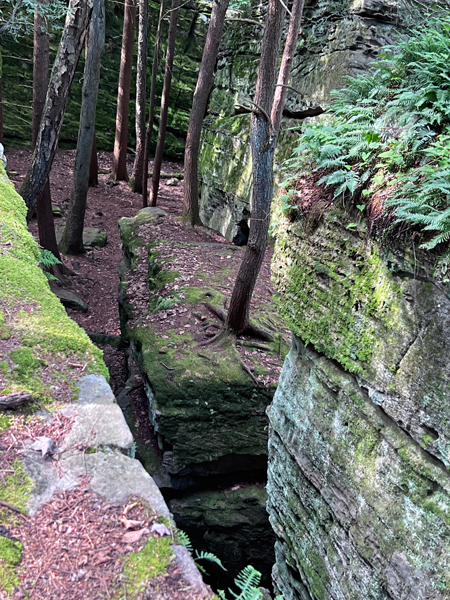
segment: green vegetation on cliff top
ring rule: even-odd
[[[420,227],[422,247],[429,250],[437,247],[445,264],[450,257],[447,243],[450,238],[450,211],[448,207],[450,195],[450,80],[448,76],[448,65],[450,61],[450,17],[441,20],[435,19],[398,41],[397,46],[386,48],[374,66],[374,72],[349,79],[347,88],[335,93],[333,102],[323,119],[307,127],[293,158],[288,163],[288,170],[295,173],[291,181],[301,172],[313,170],[319,173],[318,185],[324,184],[333,188],[335,198],[352,196],[361,211],[366,208],[370,220],[375,221],[381,204],[383,210],[394,214],[394,221]],[[291,190],[290,201],[295,196]]]

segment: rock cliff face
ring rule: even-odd
[[[294,126],[301,126],[305,119],[323,113],[332,91],[342,86],[346,76],[356,74],[367,69],[381,47],[394,42],[397,32],[406,25],[417,22],[416,9],[412,3],[395,0],[362,0],[348,1],[308,0],[305,6],[302,32],[295,57],[285,107],[283,128],[275,156],[275,182],[284,180],[280,168],[290,155],[299,134],[288,130]],[[230,22],[227,26],[218,61],[215,85],[211,95],[208,114],[203,132],[200,162],[201,195],[200,206],[202,220],[207,225],[220,231],[231,241],[236,233],[236,224],[243,220],[248,221],[251,190],[251,157],[249,141],[250,114],[242,105],[248,106],[254,94],[263,28],[250,24]],[[263,23],[264,13],[260,5],[253,4],[252,17]]]
[[[365,222],[339,208],[330,207],[317,225],[305,218],[281,224],[273,268],[273,278],[278,291],[279,309],[294,332],[294,344],[285,364],[270,413],[268,509],[277,538],[274,580],[287,600],[295,599],[448,598],[450,591],[450,479],[448,471],[450,464],[450,343],[450,286],[435,279],[425,257],[411,251],[387,250],[368,237]]]

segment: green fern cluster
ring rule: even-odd
[[[241,592],[237,594],[230,589],[228,589],[234,600],[261,600],[263,595],[259,586],[261,578],[261,573],[252,566],[248,564],[235,578],[234,583]],[[203,573],[204,569],[197,562],[199,560],[206,560],[216,564],[221,568],[226,571],[226,569],[218,557],[212,553],[208,552],[194,550],[188,535],[183,530],[177,530],[177,536],[178,542],[185,546],[196,562],[197,565]],[[221,600],[227,600],[224,590],[218,590],[218,594]],[[283,600],[283,595],[279,595],[274,600]]]
[[[39,264],[43,270],[44,273],[47,279],[51,281],[53,280],[58,281],[58,278],[51,274],[48,270],[53,266],[58,264],[62,264],[60,260],[50,251],[46,249],[41,249],[40,251]]]
[[[333,187],[334,196],[362,196],[368,198],[382,187],[387,188],[387,205],[393,208],[398,222],[407,222],[421,227],[425,233],[422,246],[430,249],[450,238],[450,18],[432,19],[428,25],[413,31],[394,48],[387,48],[375,64],[373,72],[349,79],[347,88],[335,93],[330,109],[320,122],[310,125],[302,134],[301,142],[287,166],[288,172],[293,173],[286,184],[295,179],[299,173],[313,169],[324,174],[317,183]],[[450,258],[448,250],[443,257]]]

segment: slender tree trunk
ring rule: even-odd
[[[83,45],[86,31],[89,23],[93,0],[70,0],[65,26],[53,69],[35,148],[30,166],[20,192],[28,208],[29,215],[35,206],[42,192],[50,172],[56,150],[69,92],[75,71]]]
[[[282,115],[284,109],[287,87],[291,71],[301,25],[304,4],[304,0],[294,0],[292,7],[290,22],[277,82],[271,114],[271,119],[274,130],[278,136],[280,130]]]
[[[84,220],[86,208],[90,167],[95,133],[95,119],[100,75],[101,57],[104,45],[105,33],[105,15],[104,0],[94,0],[86,52],[80,121],[74,171],[67,218],[60,246],[64,254],[78,254],[84,252],[83,239]]]
[[[262,43],[261,56],[251,121],[251,138],[253,173],[253,181],[250,230],[248,244],[237,276],[230,303],[226,325],[228,329],[238,335],[243,332],[249,321],[250,302],[268,242],[268,231],[270,220],[270,209],[273,193],[273,158],[276,140],[276,133],[273,128],[269,117],[272,107],[277,77],[277,68],[285,11],[279,0],[269,0],[268,9]]]
[[[150,196],[151,206],[156,206],[159,187],[161,169],[163,157],[167,122],[173,65],[178,16],[180,4],[180,0],[172,0],[168,39],[168,43],[166,56],[165,73],[161,101],[160,121],[159,125],[157,146],[156,149],[153,170],[151,192]]]
[[[117,181],[128,181],[127,169],[126,165],[129,123],[129,113],[133,56],[136,13],[136,0],[125,0],[125,9],[119,80],[115,138],[112,173],[112,178]]]
[[[185,149],[185,159],[184,163],[185,169],[183,209],[183,218],[193,226],[201,223],[199,214],[198,193],[198,158],[202,125],[206,110],[208,99],[214,76],[214,71],[225,20],[225,16],[230,0],[213,0],[211,18],[205,44],[197,83],[194,95]]]
[[[151,140],[153,131],[155,107],[156,84],[158,67],[161,33],[164,12],[165,0],[161,0],[160,9],[155,43],[152,70],[152,74],[150,96],[149,120],[145,138],[142,185],[143,203],[143,207],[146,207],[148,203],[148,168]]]
[[[139,0],[139,25],[138,48],[136,91],[136,152],[132,176],[130,182],[131,190],[137,193],[142,193],[142,180],[144,159],[146,126],[146,84],[147,62],[148,40],[149,17],[148,12],[148,0]]]
[[[89,187],[94,187],[98,186],[99,182],[98,177],[98,167],[97,144],[97,138],[94,132],[94,137],[91,156],[90,163],[89,177],[88,184]]]
[[[48,24],[44,16],[40,14],[38,5],[34,15],[34,40],[33,63],[33,110],[32,133],[32,145],[34,149],[37,140],[49,82],[49,41]],[[53,213],[52,209],[50,185],[48,178],[36,206],[39,237],[39,242],[42,247],[50,251],[61,261],[61,258],[56,239]]]

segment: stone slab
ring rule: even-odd
[[[131,495],[139,496],[149,503],[153,510],[164,517],[170,517],[169,510],[158,487],[139,461],[128,457],[118,452],[97,452],[93,454],[85,454],[79,451],[75,451],[61,455],[61,464],[64,471],[75,478],[86,475],[91,476],[90,488],[109,502],[113,504],[125,504]]]
[[[121,408],[116,404],[112,404],[99,406],[98,404],[86,404],[66,407],[62,412],[65,416],[76,417],[71,429],[64,441],[64,448],[68,448],[77,443],[81,443],[84,447],[93,448],[101,446],[115,447],[123,450],[127,450],[131,448],[133,443],[133,437],[123,415]]]
[[[104,376],[91,374],[83,377],[78,380],[80,391],[78,399],[79,404],[89,403],[104,404],[111,404],[115,402],[115,398],[109,385]]]
[[[79,297],[74,293],[68,290],[62,288],[57,285],[50,283],[50,287],[52,292],[59,298],[61,302],[66,308],[70,308],[73,310],[77,310],[83,312],[88,312],[88,305]]]

